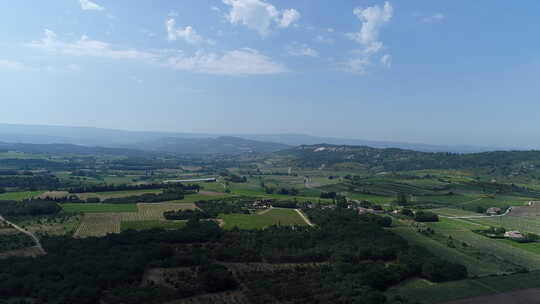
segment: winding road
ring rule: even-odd
[[[0,221],[2,221],[6,223],[15,229],[27,235],[32,238],[35,242],[36,243],[36,247],[42,254],[46,254],[46,252],[43,247],[40,241],[37,237],[37,236],[32,233],[7,220],[2,216],[0,214]]]

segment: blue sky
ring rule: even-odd
[[[365,139],[440,144],[467,144],[539,148],[538,135],[540,46],[538,37],[540,2],[530,0],[517,3],[491,0],[463,1],[412,0],[408,1],[244,0],[63,0],[47,1],[17,0],[0,3],[0,15],[3,25],[0,29],[0,95],[3,123],[87,126],[125,129],[212,133],[295,133]]]

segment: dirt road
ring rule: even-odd
[[[2,221],[6,223],[15,229],[27,235],[33,239],[36,244],[36,248],[43,254],[46,254],[46,252],[42,246],[40,241],[37,237],[37,236],[33,234],[33,233],[26,230],[7,220],[2,216],[0,214],[0,221]]]
[[[303,213],[300,209],[295,209],[295,210],[303,219],[309,226],[313,227],[315,226]]]

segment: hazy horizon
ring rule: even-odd
[[[463,1],[345,1],[337,3],[324,1],[244,0],[209,0],[182,2],[167,0],[133,3],[127,0],[107,1],[62,0],[51,2],[20,1],[0,4],[0,14],[6,25],[0,31],[3,51],[0,57],[0,89],[2,93],[3,123],[38,125],[79,126],[139,131],[223,134],[304,134],[314,136],[438,145],[472,145],[476,146],[538,148],[534,113],[539,112],[537,71],[539,67],[538,42],[533,29],[539,25],[540,2],[528,1],[512,4],[483,0],[472,3]]]

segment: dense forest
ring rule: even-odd
[[[409,246],[402,238],[382,228],[391,224],[391,219],[371,215],[361,216],[348,210],[323,211],[315,209],[307,211],[319,228],[273,226],[265,230],[247,231],[222,231],[215,222],[190,220],[185,228],[173,231],[155,230],[140,232],[129,231],[100,238],[74,239],[67,237],[49,237],[42,240],[48,254],[37,258],[12,258],[0,260],[0,299],[32,298],[39,303],[159,303],[195,295],[230,290],[241,290],[252,303],[407,303],[400,299],[388,299],[382,294],[386,289],[408,278],[418,276],[434,281],[444,281],[464,278],[468,275],[465,267],[442,260],[421,248]],[[149,283],[141,287],[141,282],[144,272],[151,268],[175,269],[177,275],[169,284]],[[247,266],[243,271],[234,267],[238,262]],[[250,268],[250,262],[268,266]],[[297,264],[293,267],[279,266]]]

